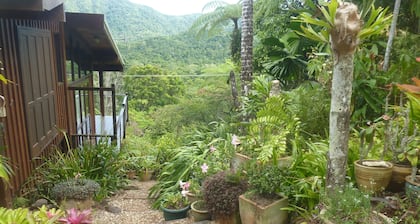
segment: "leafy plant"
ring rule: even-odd
[[[327,197],[325,194],[322,198],[322,203],[324,207],[324,212],[323,216],[334,222],[351,223],[364,223],[368,222],[368,217],[370,216],[371,210],[370,197],[351,185],[347,185],[343,190],[339,190],[333,193]]]
[[[185,208],[189,203],[186,197],[185,197],[179,192],[175,192],[177,193],[170,192],[172,193],[167,193],[164,195],[163,196],[163,200],[161,206],[168,209],[178,209]]]
[[[0,153],[0,178],[6,182],[6,184],[9,180],[9,178],[12,174],[13,176],[13,171],[8,162],[8,159],[2,155]]]
[[[267,198],[275,198],[277,194],[281,192],[282,186],[286,179],[284,177],[286,171],[270,163],[265,164],[255,164],[250,167],[247,171],[247,175],[248,181],[249,186],[248,191],[256,193],[261,196]]]
[[[242,194],[247,190],[247,185],[245,181],[236,174],[231,174],[224,172],[220,172],[208,177],[203,184],[203,197],[208,207],[209,211],[214,217],[218,218],[222,218],[233,214],[238,211],[239,207],[239,201],[238,197]]]
[[[63,153],[58,150],[55,153],[50,159],[46,159],[44,163],[39,167],[37,168],[33,179],[38,182],[37,187],[38,191],[42,195],[48,196],[54,184],[80,176],[81,178],[95,180],[101,187],[100,192],[96,195],[96,199],[102,199],[119,189],[126,183],[124,169],[122,168],[123,164],[122,154],[112,146],[111,146],[106,142],[100,142],[96,145],[86,145],[81,148],[71,149],[67,153]]]

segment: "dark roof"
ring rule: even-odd
[[[104,15],[102,14],[72,13],[66,12],[66,20],[65,24],[66,32],[66,49],[69,60],[75,54],[69,54],[69,52],[74,51],[76,46],[72,44],[72,38],[76,36],[84,43],[79,46],[84,53],[84,56],[80,56],[73,58],[82,68],[87,70],[91,69],[97,71],[123,71],[123,61],[118,49],[112,38],[107,25],[104,19]]]

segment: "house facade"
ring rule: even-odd
[[[121,136],[127,116],[126,111],[117,112],[115,87],[103,87],[103,74],[108,71],[115,71],[119,72],[123,70],[123,62],[102,15],[98,14],[64,13],[63,0],[0,0],[0,50],[1,72],[8,80],[8,84],[0,83],[0,95],[4,97],[6,114],[0,118],[0,153],[7,157],[13,169],[14,173],[7,188],[4,183],[0,183],[0,205],[10,205],[13,196],[18,195],[20,190],[36,167],[42,163],[42,158],[46,158],[55,150],[65,147],[64,134],[71,137],[73,147],[82,144],[87,138],[94,139],[104,134],[114,140]],[[111,132],[107,133],[103,130],[98,134],[97,119],[110,119]],[[104,113],[104,95],[112,96],[113,104],[111,116]],[[93,77],[99,77],[99,81],[95,82]],[[126,106],[126,97],[122,102]],[[95,113],[100,110],[100,114]]]

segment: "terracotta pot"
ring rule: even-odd
[[[410,165],[394,163],[391,179],[388,188],[388,190],[392,192],[400,192],[404,191],[405,179],[405,177],[410,175],[411,173],[411,167]]]
[[[191,204],[194,203],[194,202],[199,200],[200,198],[198,195],[188,192],[187,191],[186,196],[188,200]]]
[[[388,167],[380,166],[367,166],[360,164],[359,160],[354,162],[355,175],[357,184],[360,189],[366,192],[373,193],[378,193],[386,189],[391,179],[392,174],[393,164],[389,162],[383,161]],[[375,161],[373,160],[363,160],[366,161]]]
[[[195,223],[196,222],[207,220],[211,220],[211,216],[209,212],[205,207],[204,201],[202,200],[197,200],[191,204],[191,211],[190,213]]]
[[[262,206],[253,201],[246,197],[246,195],[241,195],[239,198],[239,208],[240,212],[241,220],[243,224],[284,224],[288,223],[288,215],[287,211],[280,210],[288,206],[288,198],[285,196],[283,196],[278,200],[273,201],[272,203],[266,206]]]
[[[417,175],[415,180],[412,179],[411,176],[406,176],[405,179],[405,190],[407,198],[409,198],[410,202],[414,205],[419,206],[420,204],[420,175]]]

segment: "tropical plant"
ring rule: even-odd
[[[247,184],[240,175],[227,173],[222,171],[206,178],[203,184],[203,198],[207,205],[210,212],[214,218],[218,219],[222,219],[230,216],[237,212],[239,208],[239,196],[244,193],[247,189]]]
[[[100,192],[95,196],[98,200],[102,199],[124,186],[126,182],[124,175],[122,153],[114,148],[115,146],[110,145],[106,142],[101,141],[95,145],[85,145],[81,148],[71,149],[67,153],[63,153],[58,150],[55,153],[50,159],[46,159],[44,163],[39,167],[37,168],[33,178],[38,181],[37,188],[40,194],[43,195],[48,196],[54,184],[65,180],[72,179],[77,176],[98,182],[101,187]]]
[[[60,222],[68,224],[89,224],[93,223],[91,215],[91,210],[87,210],[79,211],[73,208],[66,212],[66,216],[63,218],[59,219]]]
[[[10,176],[13,175],[13,171],[9,164],[8,159],[2,155],[0,153],[0,178],[6,182],[7,183],[8,183]]]
[[[195,33],[199,36],[203,36],[207,35],[211,36],[223,30],[228,22],[232,21],[234,26],[232,31],[231,38],[231,57],[234,62],[238,62],[240,56],[240,52],[241,34],[239,30],[239,26],[238,22],[241,17],[242,9],[241,4],[229,4],[225,2],[216,0],[217,1],[212,1],[206,4],[203,9],[204,14],[201,15],[192,25],[189,32]]]
[[[254,35],[253,28],[253,0],[242,0],[242,18],[241,22],[242,26],[241,25],[242,30],[241,39],[241,76],[240,74],[241,84],[242,96],[247,96],[249,93],[253,76],[253,39]],[[245,118],[246,121],[250,118]]]
[[[36,211],[30,211],[26,208],[9,209],[0,207],[0,223],[9,224],[9,223],[18,224],[53,224],[57,223],[59,219],[65,214],[63,210],[53,208],[49,209],[45,206],[43,206]],[[71,224],[75,223],[76,222],[71,222]]]

